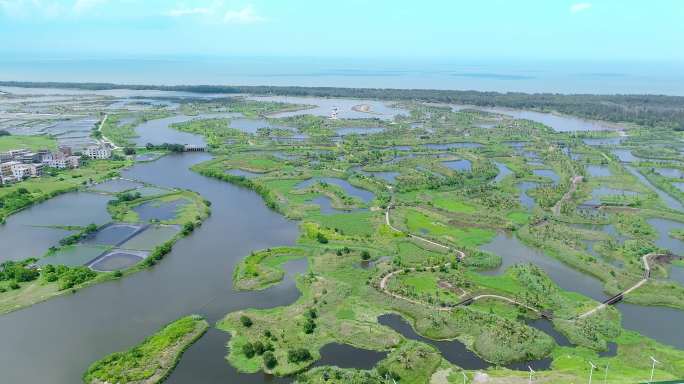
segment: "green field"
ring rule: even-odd
[[[21,149],[38,150],[42,149],[55,150],[57,147],[57,142],[55,139],[48,136],[18,136],[13,135],[9,136],[0,136],[0,152],[5,152],[11,150]]]

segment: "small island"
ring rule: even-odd
[[[169,324],[137,346],[127,351],[114,353],[91,365],[83,378],[85,383],[117,383],[121,384],[128,383],[151,384],[162,382],[174,368],[185,350],[205,333],[209,326],[206,320],[197,315],[189,315]]]

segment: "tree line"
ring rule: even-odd
[[[33,82],[7,82],[0,82],[1,86],[55,88],[71,88],[89,90],[127,89],[136,90],[152,90],[206,93],[240,94],[245,93],[263,95],[366,98],[392,100],[403,100],[472,105],[482,107],[500,107],[554,111],[587,118],[618,122],[629,122],[647,126],[663,125],[679,130],[684,130],[684,96],[621,94],[609,95],[536,93],[532,94],[516,92],[501,93],[494,92],[447,90],[410,89],[354,88],[279,86],[235,86],[213,85],[178,85],[172,86],[99,83]]]

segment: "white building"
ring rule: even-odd
[[[107,159],[111,157],[112,153],[111,149],[105,146],[90,146],[85,149],[84,154],[89,157],[93,159]]]
[[[61,153],[53,153],[48,156],[44,157],[43,163],[52,168],[63,169],[67,168],[69,169],[74,168],[78,168],[80,165],[80,156],[65,156]]]
[[[30,175],[30,171],[26,165],[16,161],[11,161],[13,162],[9,162],[12,174],[13,177],[17,180],[22,180]]]

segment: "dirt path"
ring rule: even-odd
[[[382,292],[392,297],[402,300],[410,302],[415,304],[427,306],[438,311],[451,311],[455,307],[444,307],[429,305],[423,302],[391,292],[388,288],[388,282],[395,276],[400,273],[409,272],[414,272],[418,268],[406,268],[393,271],[384,276],[381,280],[379,285]],[[485,299],[493,299],[500,300],[523,307],[536,313],[540,313],[540,311],[525,304],[504,296],[488,294],[484,294],[470,298],[474,301]],[[408,233],[408,236],[436,246],[451,250],[451,247]],[[404,232],[396,228],[391,224],[390,215],[390,210],[393,208],[391,203],[386,210],[386,216],[385,214],[386,224],[394,231],[404,233]],[[460,261],[466,257],[465,253],[459,250],[454,250],[458,255]],[[452,263],[446,263],[442,267],[450,268]]]
[[[105,116],[101,122],[98,128],[98,132],[100,132],[101,136],[101,140],[102,144],[108,144],[114,149],[119,149],[120,147],[118,146],[112,141],[108,138],[106,136],[102,135],[102,129],[104,125],[108,118],[108,114],[105,114]]]
[[[554,215],[559,216],[561,208],[563,203],[569,200],[572,196],[572,195],[576,190],[579,183],[583,181],[583,176],[578,175],[573,177],[571,181],[571,185],[569,189],[557,203],[553,206],[552,211]]]

